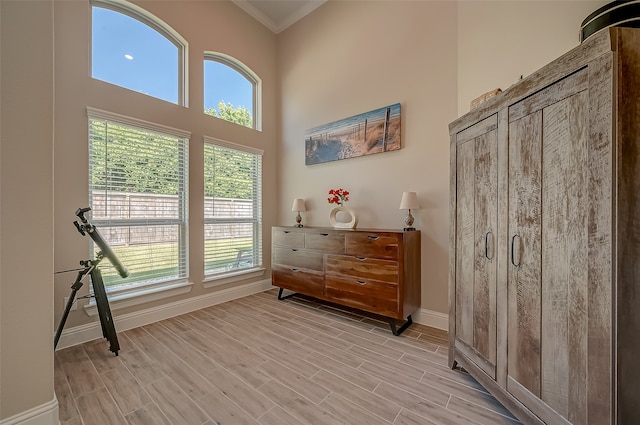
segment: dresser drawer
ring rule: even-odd
[[[273,229],[272,234],[272,241],[273,245],[284,246],[282,247],[300,248],[304,248],[305,233],[303,232],[294,231],[278,229]]]
[[[272,285],[311,296],[318,297],[323,297],[324,293],[324,275],[320,272],[315,272],[280,266],[273,266],[272,271]]]
[[[401,242],[397,235],[384,235],[373,233],[363,233],[346,234],[346,254],[355,255],[363,257],[372,258],[398,259],[399,246]]]
[[[390,283],[397,284],[399,277],[399,267],[396,261],[372,258],[354,257],[356,256],[326,255],[326,261],[325,270],[327,274],[342,275],[365,280],[371,279]]]
[[[386,316],[397,317],[399,309],[398,306],[398,286],[393,284],[372,280],[367,280],[352,278],[346,278],[334,276],[327,276],[325,283],[325,290],[326,296],[336,303],[379,314]]]
[[[321,251],[325,253],[332,253],[341,254],[345,253],[345,234],[323,233],[310,233],[305,234],[305,248],[313,250]]]
[[[275,247],[273,253],[273,264],[278,265],[289,266],[295,268],[301,268],[323,272],[323,254],[319,252],[315,252],[297,249],[295,248],[289,248]]]

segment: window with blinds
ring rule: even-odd
[[[106,260],[101,265],[107,291],[122,290],[186,279],[188,275],[187,247],[188,141],[191,133],[139,120],[89,108],[88,112],[89,132],[89,192],[92,222],[131,275],[123,280]],[[92,251],[98,251],[94,245]]]
[[[261,209],[262,151],[216,139],[204,137],[204,224],[205,228],[204,265],[205,276],[209,278],[262,267],[262,218]]]

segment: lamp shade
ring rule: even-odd
[[[299,212],[300,211],[306,211],[305,202],[305,200],[301,198],[297,198],[295,199],[294,199],[291,211]]]
[[[403,193],[399,209],[404,210],[419,209],[419,205],[417,196],[417,192],[403,192]]]

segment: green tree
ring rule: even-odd
[[[207,176],[205,183],[205,196],[212,196],[225,198],[246,199],[252,199],[254,191],[253,185],[255,165],[255,157],[251,154],[237,151],[223,147],[205,144],[205,176]]]
[[[178,193],[181,176],[179,162],[184,153],[177,138],[169,135],[162,135],[133,127],[124,126],[99,120],[91,120],[90,124],[91,142],[91,164],[92,188],[99,190],[106,190],[130,192],[173,195]]]
[[[253,128],[253,120],[249,111],[246,107],[240,106],[234,109],[233,105],[222,100],[218,104],[217,110],[214,108],[205,108],[204,112],[209,115],[211,115],[221,119],[247,127]]]

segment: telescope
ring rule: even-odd
[[[121,277],[125,278],[129,276],[129,272],[122,264],[109,246],[104,240],[95,225],[91,224],[84,216],[85,213],[91,210],[90,206],[85,208],[79,208],[76,212],[76,216],[80,218],[82,225],[75,221],[74,224],[78,230],[83,235],[88,234],[96,244],[100,250],[97,255],[99,259],[106,257],[118,272]]]
[[[76,296],[77,291],[82,287],[84,277],[89,275],[90,277],[103,334],[110,344],[110,350],[117,356],[120,348],[107,297],[101,272],[98,266],[102,259],[107,258],[123,279],[129,276],[129,272],[120,261],[94,225],[89,222],[84,215],[92,208],[80,208],[75,212],[81,223],[74,221],[74,225],[83,236],[88,234],[100,250],[93,260],[81,260],[80,265],[84,267],[79,270],[75,281],[71,287],[72,291],[68,300],[54,339],[54,350],[56,347]]]

